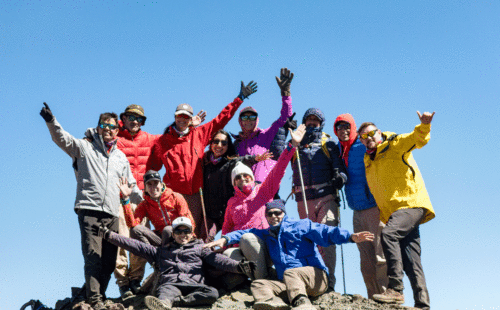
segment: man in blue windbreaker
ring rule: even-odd
[[[252,229],[235,231],[223,236],[218,240],[208,244],[204,247],[220,247],[238,243],[241,237],[247,233],[253,233],[265,242],[277,272],[278,280],[259,279],[252,282],[251,290],[255,300],[254,309],[289,309],[287,301],[298,309],[308,309],[312,306],[308,296],[319,296],[328,290],[328,270],[316,246],[326,246],[351,242],[373,241],[373,234],[369,232],[363,232],[352,234],[344,229],[313,222],[309,219],[295,220],[287,217],[283,200],[275,200],[266,204],[266,219],[271,227],[264,229]]]

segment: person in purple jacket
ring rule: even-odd
[[[282,68],[280,74],[280,78],[276,77],[277,82],[281,90],[282,104],[281,115],[269,128],[265,129],[258,128],[258,114],[256,110],[250,106],[241,110],[239,117],[239,123],[242,129],[238,135],[234,136],[235,140],[235,146],[239,156],[250,155],[257,155],[262,154],[268,151],[278,131],[292,114],[292,103],[290,89],[290,85],[294,75],[286,68]],[[259,182],[263,182],[276,163],[275,160],[270,159],[259,162],[251,167],[255,177],[255,181]]]

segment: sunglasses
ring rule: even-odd
[[[377,133],[378,129],[374,129],[374,130],[368,132],[364,134],[360,134],[359,137],[363,139],[367,139],[368,137],[372,137]]]
[[[106,129],[106,128],[110,130],[113,130],[117,128],[118,127],[117,125],[102,123],[100,123],[99,126],[101,129]]]
[[[248,177],[252,177],[247,174],[240,174],[235,177],[235,181],[237,181],[244,178]]]
[[[191,119],[191,117],[185,114],[179,114],[175,116],[176,118]]]
[[[267,218],[268,217],[272,217],[273,215],[278,217],[279,216],[284,212],[282,211],[270,211],[266,213]]]
[[[212,141],[212,144],[217,145],[220,143],[222,146],[226,146],[228,145],[228,141],[227,140],[223,140],[215,139]]]
[[[136,121],[140,123],[143,123],[145,120],[145,118],[140,116],[131,115],[127,115],[128,119],[132,122],[132,121]]]
[[[350,129],[350,124],[338,124],[336,127],[337,131],[342,130],[346,130]]]
[[[177,229],[172,232],[177,235],[186,234],[186,235],[191,234],[192,230],[191,232],[191,229]]]
[[[256,115],[244,115],[239,118],[243,121],[254,121],[258,118],[257,117]]]

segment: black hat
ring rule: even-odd
[[[144,184],[145,184],[152,180],[156,180],[161,181],[161,178],[159,172],[154,170],[150,170],[145,173],[143,178]]]

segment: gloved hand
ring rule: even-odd
[[[291,71],[286,68],[282,68],[280,74],[280,78],[276,77],[276,80],[281,90],[281,96],[290,96],[291,94],[290,89],[290,85],[292,80],[294,76],[294,74],[290,72]]]
[[[334,188],[340,190],[344,185],[347,181],[347,177],[345,173],[341,172],[340,173],[338,168],[335,168],[333,173],[332,184]]]
[[[295,111],[287,120],[283,127],[285,128],[286,133],[288,133],[288,129],[296,130],[297,128],[297,121],[292,119],[295,117],[296,113]]]
[[[40,114],[46,122],[50,122],[52,121],[54,117],[48,105],[44,102],[45,107],[43,107],[40,113]]]
[[[247,261],[244,259],[242,259],[238,265],[238,268],[241,273],[244,274],[252,280],[252,281],[255,280],[255,275],[254,275],[256,267],[256,263],[252,261]]]
[[[94,225],[91,226],[91,230],[93,235],[107,239],[109,236],[109,231],[110,231],[107,227],[102,224],[99,226],[94,224]]]
[[[237,96],[242,100],[243,100],[249,97],[249,96],[257,91],[257,83],[252,81],[246,86],[245,86],[243,81],[241,81],[241,85],[240,94]]]

